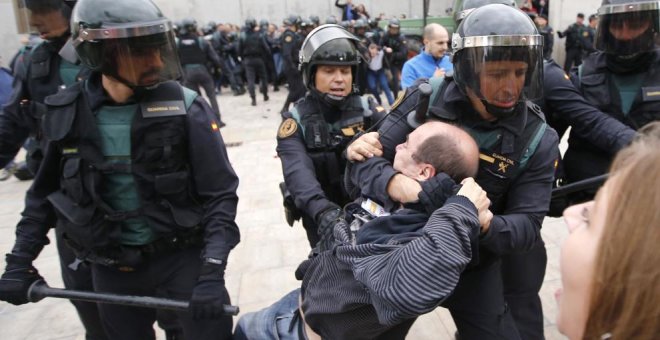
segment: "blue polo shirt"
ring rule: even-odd
[[[403,66],[401,80],[401,88],[406,88],[411,86],[418,78],[431,78],[438,67],[439,68],[444,68],[445,72],[449,72],[453,71],[453,65],[451,62],[450,57],[446,55],[439,59],[436,59],[424,51],[421,52],[421,53],[407,61]]]

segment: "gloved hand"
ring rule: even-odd
[[[198,282],[194,289],[190,302],[189,308],[194,320],[207,319],[216,319],[222,317],[224,314],[223,306],[229,302],[225,287],[224,273],[226,264],[221,264],[203,263]]]
[[[32,259],[11,254],[6,254],[6,261],[7,265],[4,273],[0,278],[0,299],[15,305],[21,305],[29,302],[27,294],[30,287],[35,281],[43,279],[32,265]]]
[[[436,210],[443,206],[446,200],[455,194],[460,188],[446,173],[438,173],[433,177],[425,181],[420,183],[422,188],[418,196],[420,202],[424,207],[427,213],[431,214]]]
[[[320,238],[327,247],[332,244],[334,239],[333,235],[334,227],[343,215],[342,210],[336,205],[332,205],[330,208],[319,214],[316,222],[318,227],[317,232]]]

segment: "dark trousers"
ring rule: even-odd
[[[260,86],[260,91],[265,97],[268,92],[267,86],[268,76],[265,64],[262,57],[256,56],[251,57],[246,57],[243,61],[244,66],[248,83],[248,91],[251,98],[256,98],[255,87],[256,77],[259,76]]]
[[[400,89],[400,84],[402,65],[401,67],[397,66],[392,66],[390,69],[392,75],[392,79],[390,84],[390,88],[395,98],[398,97],[398,93]]]
[[[236,75],[229,62],[223,57],[220,64],[222,75],[226,76],[231,88],[234,93],[238,93],[244,91],[242,79]]]
[[[65,244],[61,234],[61,230],[56,227],[56,242],[58,250],[62,277],[65,288],[70,290],[93,291],[93,285],[91,269],[86,263],[80,263],[76,269],[72,268],[76,258],[72,250]],[[71,301],[76,310],[85,330],[85,340],[102,340],[109,339],[106,335],[102,325],[98,307],[96,303],[76,301]]]
[[[193,248],[146,259],[144,263],[133,272],[123,272],[116,269],[95,264],[91,265],[95,291],[102,292],[142,296],[154,296],[180,300],[190,300],[193,289],[197,282],[201,265],[200,253],[201,249]],[[157,311],[153,309],[105,304],[100,304],[99,308],[102,322],[107,334],[110,339],[134,340],[146,340],[155,339],[153,325],[156,320]],[[193,320],[191,314],[186,311],[175,312],[183,329],[185,339],[205,340],[210,339],[231,339],[232,329],[232,316],[224,316],[219,319]],[[229,297],[225,289],[226,300],[229,304]]]
[[[540,298],[538,294],[543,283],[547,261],[547,256],[544,242],[541,240],[530,252],[512,254],[502,257],[502,276],[504,291],[504,297],[509,307],[517,328],[522,339],[527,340],[544,339],[543,311]]]
[[[573,66],[577,67],[577,66],[581,65],[582,61],[582,50],[579,48],[572,48],[566,50],[566,57],[564,67],[564,71],[568,74]]]
[[[204,89],[212,108],[220,121],[221,117],[219,106],[216,97],[213,79],[204,65],[184,65],[184,86],[195,91],[201,96],[200,87]]]
[[[488,265],[483,265],[463,272],[453,293],[441,306],[448,308],[456,325],[460,340],[476,340],[491,339],[516,340],[521,339],[508,306],[504,300],[501,276],[501,263],[499,259]]]

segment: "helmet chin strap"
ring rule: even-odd
[[[315,88],[315,86],[312,86],[311,91],[315,96],[328,105],[332,107],[339,107],[345,102],[347,97],[345,96],[337,96],[327,93],[322,93]]]
[[[523,110],[525,105],[525,101],[519,101],[513,106],[509,108],[504,108],[494,105],[490,104],[489,102],[484,99],[480,99],[485,108],[487,112],[494,116],[499,120],[502,119],[506,119],[514,116],[519,113]]]

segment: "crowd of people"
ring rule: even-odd
[[[170,311],[100,303],[73,301],[89,339],[153,339],[156,320],[169,339],[404,339],[416,318],[439,307],[449,309],[460,339],[544,339],[544,319],[539,295],[548,259],[540,230],[545,217],[563,215],[570,232],[561,254],[562,292],[558,294],[558,329],[571,339],[657,339],[660,335],[660,293],[659,210],[660,122],[658,37],[660,6],[646,0],[603,0],[589,53],[569,75],[548,56],[546,2],[528,2],[524,12],[511,1],[466,0],[461,5],[450,47],[448,30],[434,23],[423,29],[423,51],[411,58],[397,18],[388,19],[387,30],[381,30],[362,5],[335,2],[343,19],[287,16],[280,27],[248,17],[243,26],[209,23],[202,30],[192,18],[173,24],[151,0],[23,0],[23,6],[43,41],[19,53],[14,64],[12,89],[0,115],[0,167],[8,165],[29,137],[33,139],[27,162],[34,177],[0,283],[0,300],[17,305],[28,303],[30,286],[43,280],[33,262],[48,243],[48,230],[54,228],[65,288],[117,294],[155,296],[189,301],[188,310]],[[231,166],[220,130],[225,126],[216,94],[226,83],[236,96],[248,93],[252,107],[257,105],[257,86],[265,102],[271,83],[275,92],[286,82],[288,90],[277,135],[277,152],[282,164],[282,191],[287,222],[305,228],[311,252],[295,273],[302,285],[268,308],[241,316],[236,325],[225,310],[231,302],[223,279],[229,254],[241,239],[236,221],[238,176]],[[580,14],[576,23],[559,35],[585,37]],[[557,143],[570,125],[569,148],[561,154]],[[387,98],[389,109],[382,107],[381,91]],[[553,187],[567,194],[553,196]]]

